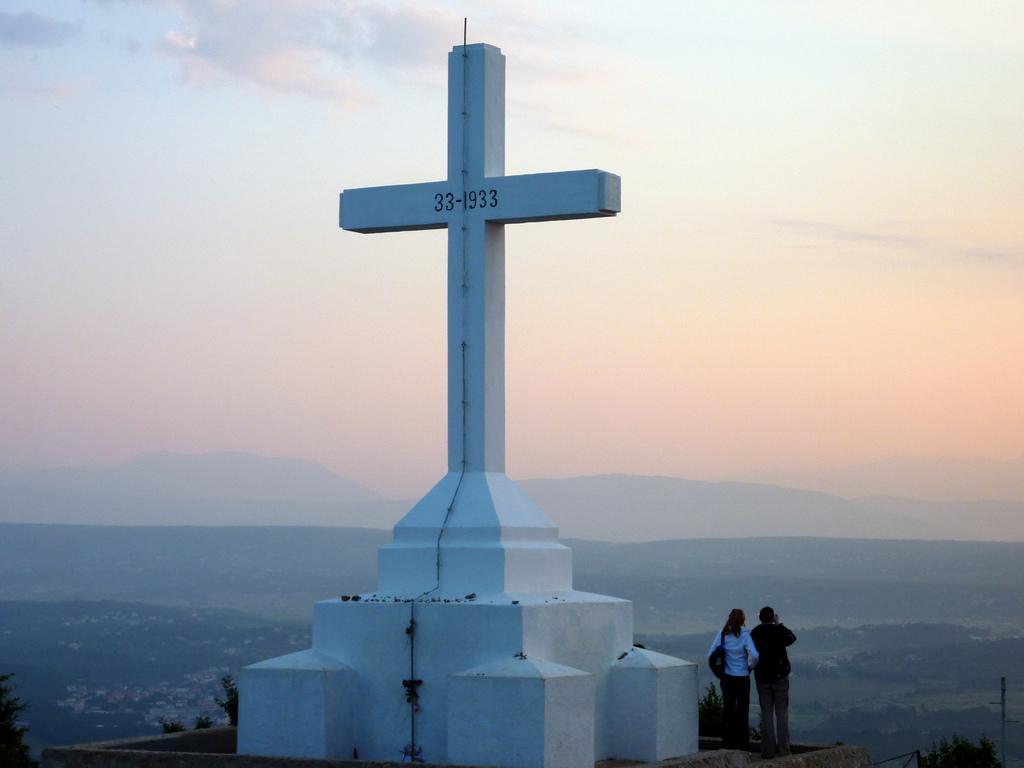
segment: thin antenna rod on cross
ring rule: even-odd
[[[464,31],[463,39],[464,37],[463,45],[465,50],[467,42],[468,17],[464,17],[464,28],[463,33]]]

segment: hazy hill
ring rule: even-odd
[[[351,480],[335,474],[316,462],[296,459],[263,457],[239,453],[217,453],[190,455],[161,452],[143,454],[123,464],[111,467],[97,466],[0,473],[0,522],[126,525],[336,525],[388,527],[408,508],[407,503],[389,501]]]
[[[272,458],[243,453],[227,452],[199,454],[184,454],[168,452],[151,452],[142,454],[120,465],[61,468],[12,473],[0,473],[0,487],[19,486],[92,495],[150,497],[169,497],[178,499],[323,502],[360,502],[381,500],[381,496],[350,480],[335,474],[316,462],[291,458]]]
[[[884,505],[875,506],[819,493],[758,484],[723,482],[717,483],[662,477],[608,475],[552,480],[528,480],[521,486],[559,524],[563,536],[616,541],[639,541],[676,538],[776,536],[923,538],[964,538],[963,531],[947,525],[886,510]]]
[[[938,457],[905,457],[846,467],[819,469],[768,469],[760,472],[746,473],[740,479],[779,484],[792,487],[821,491],[847,497],[879,496],[904,497],[940,501],[984,500],[1024,502],[1024,457],[1003,461]]]
[[[521,486],[561,528],[562,536],[614,541],[637,541],[702,537],[799,536],[901,539],[1024,540],[1024,503],[986,501],[938,502],[880,497],[849,499],[820,492],[753,483],[709,482],[657,476],[603,475],[599,476],[521,481]],[[182,455],[148,453],[117,467],[92,467],[0,474],[0,522],[129,525],[300,525],[390,528],[415,502],[386,500],[313,462],[235,454]]]
[[[706,537],[792,536],[1013,541],[1024,541],[1024,504],[996,502],[938,502],[885,498],[847,499],[819,492],[748,483],[695,481],[677,478],[609,475],[554,480],[527,480],[520,485],[560,525],[562,536],[615,541],[630,541]]]
[[[767,601],[797,626],[834,625],[938,620],[982,626],[1019,626],[1024,612],[1024,544],[791,538],[677,540],[632,544],[571,540],[578,589],[626,597],[635,600],[637,627],[650,632],[698,631],[720,624],[730,607],[739,606],[754,612]],[[390,532],[364,529],[267,527],[136,527],[0,525],[0,599],[33,600],[100,599],[223,608],[274,617],[307,618],[315,600],[374,589],[378,547],[390,540]]]
[[[871,746],[877,759],[905,753],[954,732],[975,737],[998,726],[997,711],[984,705],[998,697],[999,676],[1008,676],[1010,707],[1018,707],[1023,676],[1024,544],[972,542],[789,538],[667,540],[640,544],[573,541],[577,588],[632,598],[639,639],[653,649],[699,660],[730,607],[739,606],[750,614],[770,602],[800,637],[793,649],[792,726],[798,739],[827,743],[842,739]],[[377,547],[390,539],[387,531],[338,528],[0,525],[0,671],[14,672],[18,695],[31,704],[26,720],[34,746],[159,731],[157,716],[189,722],[199,713],[217,715],[218,677],[253,661],[307,648],[314,600],[373,588]],[[1011,732],[1010,750],[1024,746]],[[1023,711],[1011,708],[1011,718],[1021,720]]]

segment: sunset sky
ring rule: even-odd
[[[404,3],[325,0],[3,0],[0,20],[0,469],[121,462],[144,450],[239,451],[308,458],[385,493],[408,496],[424,490],[445,471],[445,232],[357,235],[337,228],[337,194],[342,188],[441,179],[445,174],[446,58],[469,16],[469,41],[497,44],[507,56],[508,174],[599,167],[623,176],[623,212],[618,218],[507,227],[507,419],[509,475],[517,478],[617,472],[715,478],[776,467],[839,466],[895,456],[1018,457],[1024,452],[1024,9],[1020,2],[489,2]]]

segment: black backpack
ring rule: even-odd
[[[720,636],[720,644],[710,655],[708,659],[709,667],[716,678],[720,679],[726,674],[725,670],[726,666],[726,652],[724,644],[724,629]]]

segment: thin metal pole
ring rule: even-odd
[[[1006,678],[1004,675],[1001,679],[1001,762],[1003,767],[1006,768],[1007,764],[1006,757],[1006,726],[1007,722],[1006,711]]]

